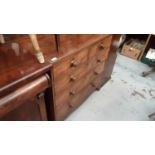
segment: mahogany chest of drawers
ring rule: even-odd
[[[64,120],[65,117],[79,106],[94,90],[99,90],[101,86],[105,83],[104,74],[105,69],[109,54],[112,42],[112,35],[106,35],[108,36],[103,36],[97,41],[90,42],[90,44],[78,50],[75,49],[77,48],[70,47],[71,45],[69,44],[69,47],[63,47],[61,48],[61,44],[60,42],[60,52],[66,52],[61,50],[68,49],[66,50],[71,51],[68,55],[53,63],[53,68],[52,72],[53,78],[53,86],[55,114],[55,119],[58,120]],[[66,46],[65,41],[64,39],[62,43]],[[73,39],[72,37],[72,41],[73,43]],[[74,42],[72,46],[75,44]],[[68,38],[67,43],[69,40]],[[67,40],[67,35],[66,38]]]

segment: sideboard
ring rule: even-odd
[[[4,35],[5,44],[0,44],[0,116],[0,120],[12,120],[16,121],[23,120],[21,121],[28,120],[30,121],[35,120],[63,120],[89,97],[90,94],[99,89],[110,79],[116,57],[116,53],[117,45],[112,43],[119,41],[121,35],[101,34],[38,34],[37,37],[40,48],[44,55],[45,63],[39,64],[34,54],[34,49],[28,35],[8,35]]]

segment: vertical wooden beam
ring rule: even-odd
[[[142,60],[141,59],[143,56],[150,41],[152,35],[150,34],[149,34],[147,39],[143,50],[138,59],[138,60]]]

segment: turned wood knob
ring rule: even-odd
[[[75,94],[76,96],[76,92],[74,91],[70,91],[70,95],[74,96]]]
[[[71,67],[77,67],[78,64],[79,63],[74,60],[72,60],[71,63]]]
[[[91,83],[92,88],[93,87],[97,90],[101,89],[99,88],[94,84],[96,83]]]
[[[94,71],[95,76],[96,75],[98,75],[100,74],[96,71]]]
[[[76,77],[75,76],[71,76],[70,79],[70,81],[75,81],[76,79]]]
[[[73,108],[73,105],[72,104],[68,104],[69,108]]]
[[[105,61],[101,59],[97,59],[97,62],[102,63]]]
[[[102,42],[99,46],[99,48],[103,50],[105,48],[103,43]]]
[[[91,83],[91,86],[96,88],[96,85],[93,83]]]

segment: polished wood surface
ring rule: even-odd
[[[79,37],[72,35],[70,36],[60,35],[59,38],[60,43],[59,44],[60,53],[62,52],[65,56],[53,64],[53,83],[54,87],[53,87],[55,111],[55,120],[63,120],[67,116],[87,98],[89,94],[95,90],[100,89],[104,82],[104,76],[105,64],[109,64],[105,61],[109,61],[109,53],[111,48],[112,40],[112,35],[99,35],[98,37],[94,36],[85,36],[81,41],[80,35]],[[93,37],[96,38],[97,42],[91,42]],[[65,38],[70,37],[73,39],[66,39],[66,45],[65,42]],[[88,38],[90,39],[87,43],[85,43]],[[83,90],[87,90],[88,94]],[[64,43],[61,42],[61,38],[62,39]],[[83,44],[88,46],[82,46]],[[68,54],[65,53],[65,49]],[[113,62],[112,66],[115,64]]]
[[[30,80],[31,80],[46,72],[50,69],[52,65],[49,60],[57,55],[57,51],[56,50],[54,36],[52,35],[38,35],[38,40],[40,44],[41,49],[43,52],[45,56],[46,61],[45,64],[39,64],[35,56],[34,55],[34,49],[28,36],[29,35],[4,35],[6,42],[5,44],[1,45],[0,46],[0,96],[1,96],[8,93],[9,92],[14,90],[15,86],[19,88],[21,84],[24,84]]]
[[[93,43],[94,43],[100,40],[104,37],[108,36],[108,34],[69,34],[71,35],[66,34],[63,34],[59,35],[59,44],[58,42],[60,52],[63,53],[70,52],[75,51],[73,52],[81,50],[83,48],[87,47]]]
[[[74,34],[70,35],[64,34],[58,34],[56,35],[53,34],[49,35],[37,35],[39,46],[45,57],[45,64],[39,64],[34,54],[34,48],[28,35],[4,35],[5,43],[0,45],[0,116],[0,120],[63,120],[73,111],[94,91],[99,89],[110,78],[116,57],[116,49],[112,45],[112,40],[116,40],[120,38],[116,35],[102,34]]]

